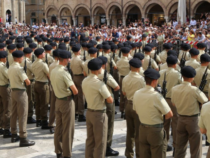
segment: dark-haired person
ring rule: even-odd
[[[186,60],[185,66],[190,66],[194,68],[195,69],[200,67],[200,64],[197,60],[199,53],[199,52],[196,48],[192,48],[192,50],[191,48],[189,52],[191,57],[187,62]]]

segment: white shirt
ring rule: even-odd
[[[196,20],[191,20],[190,23],[191,26],[195,26],[196,24]]]

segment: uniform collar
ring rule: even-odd
[[[191,86],[191,83],[189,82],[183,81],[182,84],[186,85]]]
[[[64,66],[62,65],[58,65],[59,68],[64,68]]]
[[[94,78],[98,78],[98,76],[94,74],[93,75],[90,71],[89,77]]]
[[[128,59],[128,57],[124,56],[121,57],[124,59]]]
[[[16,65],[20,66],[20,63],[14,61],[13,64]]]
[[[139,73],[137,72],[130,71],[129,74],[133,76],[136,75],[140,76],[139,75]]]
[[[155,90],[152,86],[148,85],[147,85],[144,87],[150,91],[154,91]]]
[[[0,61],[1,66],[2,65],[5,65],[5,63]]]

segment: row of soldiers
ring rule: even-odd
[[[154,43],[147,43],[146,35],[142,35],[142,42],[134,43],[129,35],[126,42],[120,43],[116,38],[111,41],[101,41],[99,36],[95,41],[83,36],[80,37],[80,42],[73,38],[60,39],[56,38],[40,36],[36,36],[32,33],[30,37],[28,36],[23,39],[22,37],[4,36],[0,42],[0,59],[1,63],[0,72],[0,82],[1,114],[2,118],[1,129],[4,138],[11,137],[11,142],[16,142],[20,140],[20,146],[27,146],[34,145],[35,142],[27,140],[26,123],[36,123],[37,127],[41,126],[42,129],[50,129],[51,134],[55,132],[54,141],[57,157],[72,157],[72,147],[74,132],[75,113],[79,115],[78,121],[86,121],[87,129],[87,135],[85,157],[93,157],[116,156],[120,154],[111,148],[114,127],[115,105],[120,105],[121,118],[126,118],[127,127],[125,156],[133,158],[135,152],[137,157],[165,157],[166,152],[173,149],[166,143],[169,139],[169,132],[170,126],[172,127],[174,156],[178,158],[185,156],[186,150],[186,145],[189,138],[192,157],[201,157],[201,134],[198,127],[199,105],[208,101],[209,69],[210,56],[205,53],[205,43],[198,43],[198,49],[192,48],[187,44],[182,44],[179,53],[173,50],[173,45],[169,43],[163,45],[164,49],[161,53],[157,54],[158,44]],[[163,96],[155,90],[159,84],[165,92]],[[206,114],[203,121],[199,123],[205,134]],[[84,109],[85,99],[87,103],[87,109],[86,118],[84,115]],[[16,123],[18,117],[20,137],[17,134],[17,130]],[[36,110],[36,120],[32,119],[34,106]],[[50,108],[49,123],[47,114],[49,102]],[[54,123],[56,119],[56,126],[54,129]],[[199,90],[201,83],[203,88]],[[120,103],[118,100],[120,94]]]

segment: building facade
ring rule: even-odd
[[[3,21],[1,22],[5,23],[6,21],[6,20],[11,22],[15,22],[15,18],[17,22],[21,22],[22,24],[23,20],[25,23],[25,0],[0,0],[0,19],[1,17]]]
[[[37,23],[46,22],[45,19],[45,0],[26,0],[25,5],[26,3],[26,23],[32,25],[33,23]]]
[[[153,23],[160,23],[164,21],[168,21],[172,19],[176,19],[177,14],[178,0],[46,0],[45,5],[45,16],[46,22],[50,23],[54,22],[62,25],[63,21],[67,21],[71,25],[77,25],[82,22],[86,26],[92,24],[101,24],[106,23],[109,25],[117,25],[121,20],[124,26],[131,21],[140,20],[147,18]],[[210,0],[187,0],[187,16],[192,18],[193,17],[199,18],[201,13],[209,12],[210,4]]]

